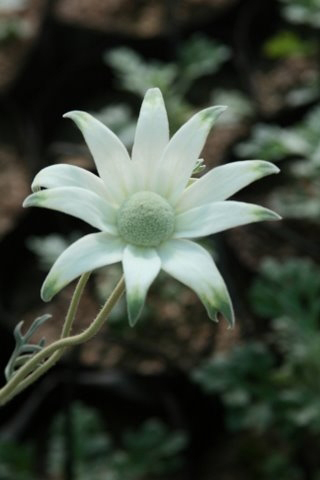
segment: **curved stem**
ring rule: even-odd
[[[46,371],[54,362],[55,356],[52,355],[55,352],[65,348],[80,344],[92,338],[101,328],[112,309],[124,292],[125,288],[124,278],[122,277],[118,283],[110,296],[95,319],[86,330],[76,335],[60,339],[54,342],[32,357],[24,366],[19,369],[15,375],[0,391],[0,405],[4,404],[18,392],[20,391],[20,382],[29,380],[29,377],[25,378],[31,369],[36,368],[41,361],[47,358],[46,367],[47,365]],[[29,385],[29,383],[24,385],[25,387]],[[37,370],[32,373],[36,374]],[[52,357],[48,359],[51,354]],[[46,364],[39,367],[40,368]]]
[[[72,297],[61,333],[60,338],[64,338],[69,335],[75,318],[84,289],[86,285],[91,274],[91,272],[87,272],[82,275],[79,280]],[[42,364],[31,373],[28,375],[29,371],[25,371],[25,378],[21,380],[19,384],[12,394],[6,401],[7,401],[19,393],[33,383],[42,375],[48,370],[60,359],[64,352],[64,348],[56,351]],[[31,354],[30,358],[34,357]]]
[[[85,287],[92,272],[88,272],[83,274],[80,278],[73,295],[71,301],[66,317],[61,334],[61,339],[69,335],[71,330],[74,319],[79,306],[80,301]]]

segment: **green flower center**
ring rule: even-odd
[[[117,219],[117,223],[120,236],[127,242],[139,246],[154,247],[159,245],[162,242],[170,238],[173,233],[175,224],[175,217],[173,209],[166,200],[156,193],[148,191],[142,191],[134,194],[122,204],[118,212]]]

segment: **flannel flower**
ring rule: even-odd
[[[58,258],[47,275],[41,290],[42,300],[48,301],[67,284],[85,272],[107,265],[122,261],[125,281],[129,320],[131,325],[135,324],[142,310],[148,289],[162,268],[166,272],[195,291],[205,306],[210,318],[215,320],[218,312],[222,313],[231,326],[235,322],[231,300],[223,279],[209,253],[193,240],[234,227],[262,220],[271,220],[280,218],[277,214],[261,206],[226,199],[250,183],[262,177],[280,171],[273,164],[258,160],[234,162],[214,168],[197,180],[190,179],[209,132],[215,121],[225,107],[217,106],[205,109],[196,114],[176,132],[170,140],[166,110],[160,90],[154,87],[146,92],[138,119],[131,159],[124,145],[108,128],[87,113],[80,111],[72,111],[63,116],[74,120],[81,131],[95,162],[100,177],[79,167],[65,164],[48,166],[37,174],[32,185],[33,193],[24,200],[24,206],[44,207],[66,213],[83,220],[102,232],[88,234],[71,245]]]

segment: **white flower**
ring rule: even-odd
[[[43,300],[48,301],[67,284],[83,273],[103,266],[122,261],[125,280],[129,319],[131,326],[135,323],[141,313],[149,287],[162,269],[195,291],[205,306],[211,319],[216,319],[217,312],[221,312],[233,326],[234,320],[233,308],[225,283],[209,253],[200,245],[191,240],[241,225],[263,220],[279,219],[277,214],[265,208],[252,204],[225,200],[250,183],[266,175],[280,171],[272,164],[261,160],[236,162],[217,167],[194,182],[189,181],[210,130],[218,116],[226,107],[218,106],[205,109],[195,115],[177,131],[170,141],[166,110],[160,90],[155,88],[147,91],[143,101],[137,125],[131,159],[126,149],[117,137],[105,126],[86,112],[72,111],[63,116],[73,119],[81,131],[94,159],[100,178],[79,167],[63,164],[46,167],[37,174],[32,185],[33,193],[24,201],[24,206],[43,207],[59,211],[78,217],[102,232],[87,235],[74,243],[61,254],[52,267],[43,284],[41,294]]]

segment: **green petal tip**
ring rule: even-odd
[[[144,101],[146,101],[152,105],[158,105],[162,103],[163,101],[162,93],[161,92],[159,88],[155,87],[156,88],[151,88],[147,90],[144,97]]]
[[[142,300],[141,299],[139,295],[136,294],[132,295],[128,296],[127,297],[127,305],[129,324],[132,328],[133,327],[135,326],[141,314],[144,305],[144,301]]]
[[[33,182],[32,181],[31,188],[31,189],[33,193],[37,193],[37,192],[41,191],[41,187],[40,184]]]
[[[235,318],[233,308],[231,303],[227,301],[221,303],[220,311],[228,322],[228,329],[233,329],[235,325]]]
[[[233,328],[235,324],[235,320],[233,308],[231,303],[229,299],[223,300],[225,299],[221,298],[219,300],[218,310],[223,316],[226,320],[228,324],[228,329],[232,329]]]
[[[79,128],[80,129],[84,126],[85,126],[88,121],[89,114],[83,111],[73,110],[75,111],[66,112],[68,113],[63,114],[63,118],[65,118],[73,120]]]
[[[282,218],[279,214],[273,211],[266,208],[260,207],[256,212],[256,214],[258,221],[264,221],[271,220],[269,221],[281,220]]]
[[[230,329],[234,327],[235,321],[233,308],[229,297],[223,298],[225,297],[223,294],[219,295],[215,292],[212,299],[210,299],[207,297],[199,297],[205,306],[209,317],[213,321],[218,323],[218,313],[221,313],[228,323],[228,328]]]
[[[28,201],[29,197],[30,196],[26,197],[22,204],[23,209],[24,208],[27,208],[29,206]]]
[[[209,124],[210,128],[220,115],[223,112],[229,107],[220,105],[218,106],[210,107],[206,109],[199,112],[200,117],[204,124]]]
[[[47,291],[41,290],[41,292],[40,296],[42,300],[42,301],[47,303],[47,302],[51,301],[52,297],[53,299],[54,294],[50,293]]]
[[[23,208],[26,208],[32,206],[38,206],[39,204],[39,200],[41,200],[41,196],[39,195],[43,192],[42,191],[31,194],[27,197],[26,198],[23,202],[22,204]]]
[[[254,168],[258,170],[263,176],[273,174],[277,174],[280,172],[280,168],[278,167],[274,164],[270,162],[262,160],[254,160],[254,162],[259,162],[257,163],[256,163]]]
[[[53,279],[48,280],[48,276],[47,278],[44,282],[41,288],[40,295],[41,299],[45,302],[48,302],[52,300],[52,299],[60,289],[61,288],[57,288],[57,284],[55,280]]]

